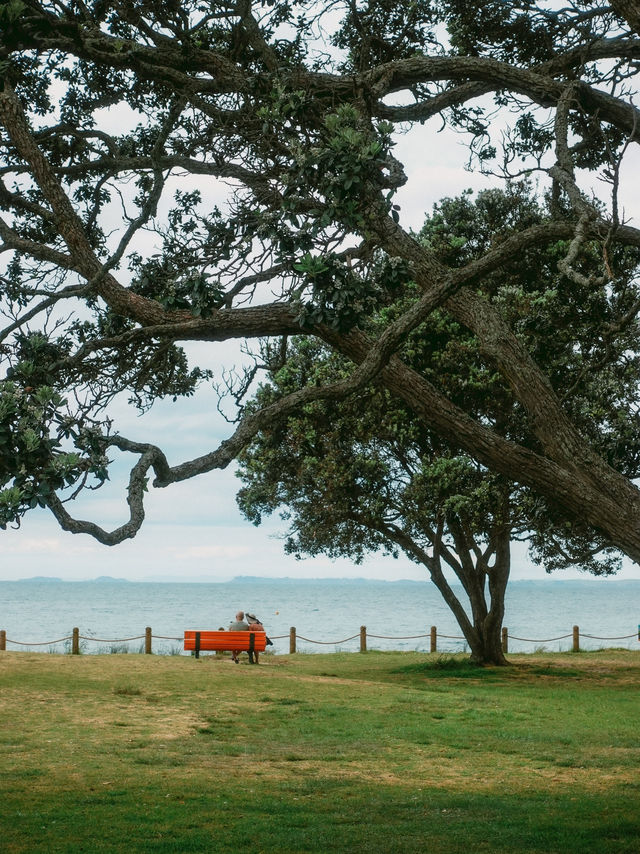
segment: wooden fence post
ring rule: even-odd
[[[360,626],[360,652],[367,652],[366,630],[366,626]]]
[[[152,631],[151,627],[146,627],[145,632],[145,654],[152,654]]]
[[[6,631],[4,630],[0,630],[0,651],[6,651]]]
[[[290,651],[289,649],[290,654],[296,653],[296,628],[291,626],[290,631]]]
[[[579,626],[573,626],[573,652],[580,652],[579,635]]]
[[[434,654],[437,650],[437,628],[434,626],[432,626],[430,632],[430,652]]]
[[[80,653],[79,640],[79,629],[74,626],[72,634],[72,654],[77,655]]]
[[[502,652],[507,655],[508,652],[508,630],[506,627],[502,627],[501,639],[502,643]]]

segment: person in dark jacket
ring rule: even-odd
[[[246,618],[249,623],[249,630],[255,632],[266,632],[262,623],[255,615],[246,612]],[[257,650],[254,650],[253,655],[250,651],[249,658],[251,663],[259,664],[259,654]],[[267,636],[266,641],[266,645],[272,645],[272,641]]]

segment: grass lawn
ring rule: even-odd
[[[593,653],[513,655],[511,668],[472,669],[462,658],[381,652],[261,657],[259,668],[220,657],[117,655],[76,656],[0,652],[0,850],[4,852],[142,852],[150,854],[297,852],[428,852],[452,854],[484,852],[609,853],[640,852],[640,652],[611,650]]]

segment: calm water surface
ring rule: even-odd
[[[428,650],[430,626],[437,625],[440,650],[459,651],[465,648],[459,628],[431,582],[391,582],[348,580],[264,580],[217,583],[79,582],[0,582],[0,629],[6,630],[7,649],[64,650],[65,642],[53,646],[52,642],[69,635],[75,625],[83,636],[103,640],[82,642],[86,652],[121,651],[120,639],[144,635],[145,626],[152,626],[154,652],[178,652],[184,630],[225,627],[239,608],[258,614],[275,642],[275,653],[287,653],[289,627],[297,627],[299,649],[307,653],[357,649],[359,629],[364,624],[369,635],[387,636],[367,639],[370,649]],[[512,581],[507,595],[505,625],[509,630],[511,651],[531,652],[542,646],[551,651],[570,649],[572,625],[580,626],[582,648],[619,647],[640,648],[637,637],[640,620],[640,580],[627,581],[588,579],[576,581]],[[130,652],[140,651],[141,639],[128,642]],[[8,641],[19,641],[33,646],[19,646]]]

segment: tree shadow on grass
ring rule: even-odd
[[[587,674],[581,669],[564,667],[551,664],[527,663],[519,662],[512,666],[505,667],[483,666],[477,665],[469,659],[452,656],[442,655],[437,657],[395,668],[391,672],[395,674],[402,674],[412,676],[421,676],[433,679],[444,678],[480,680],[484,682],[512,682],[519,679],[531,677],[549,677],[563,679],[575,679],[584,678]]]

